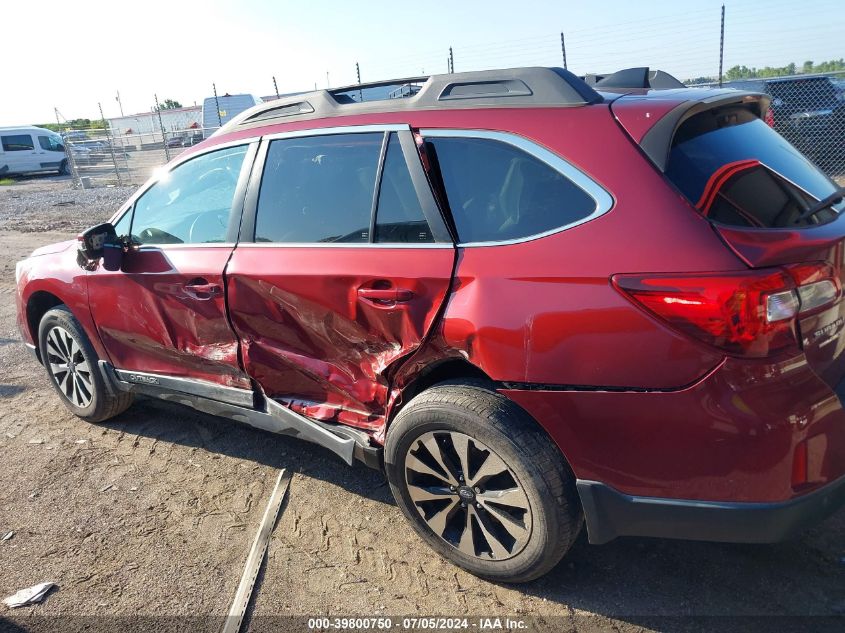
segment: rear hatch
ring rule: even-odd
[[[762,120],[768,105],[765,96],[742,93],[714,98],[702,90],[702,99],[676,105],[666,117],[672,129],[657,124],[636,140],[691,205],[708,220],[719,236],[751,269],[783,269],[793,281],[796,304],[796,335],[813,369],[833,387],[845,376],[845,302],[842,298],[842,285],[845,274],[845,201],[840,199],[824,205],[814,214],[808,215],[809,210],[838,191],[837,185]],[[631,116],[632,109],[617,108],[627,116]]]

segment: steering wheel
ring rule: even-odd
[[[216,177],[225,176],[228,181],[232,184],[237,184],[237,175],[232,173],[232,170],[227,166],[225,167],[216,167],[202,174],[197,180],[197,184],[205,184],[208,182],[213,182]]]
[[[188,243],[198,243],[198,241],[194,239],[194,232],[199,221],[210,213],[215,213],[217,220],[223,231],[224,235],[227,228],[224,216],[218,212],[214,211],[207,211],[209,212],[199,213],[192,222],[188,232]],[[208,240],[199,240],[200,243],[210,241]]]
[[[138,236],[142,244],[149,243],[155,244],[159,243],[168,244],[174,244],[183,243],[183,240],[169,233],[159,229],[151,227],[142,230]]]

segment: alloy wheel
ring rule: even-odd
[[[53,379],[64,396],[74,405],[80,408],[85,408],[92,402],[94,387],[90,364],[83,354],[81,347],[69,331],[60,326],[55,326],[48,331],[46,338],[47,357],[45,361]]]
[[[456,431],[434,431],[423,434],[413,442],[405,457],[405,478],[409,497],[425,523],[439,537],[466,555],[487,560],[503,560],[513,557],[523,550],[531,534],[532,512],[528,497],[515,475],[502,458],[486,445],[467,435]]]

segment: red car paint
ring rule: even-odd
[[[82,273],[71,249],[31,258],[19,283],[18,314],[25,315],[35,291],[49,292],[73,309],[101,357],[122,368],[173,373],[240,387],[254,380],[266,394],[307,415],[364,428],[382,443],[390,420],[419,382],[444,361],[462,361],[500,384],[500,391],[530,413],[556,442],[578,479],[598,480],[628,494],[705,500],[770,501],[789,499],[845,475],[845,413],[832,388],[843,374],[843,343],[771,359],[739,359],[678,332],[624,297],[609,281],[614,274],[734,272],[795,261],[828,260],[842,268],[842,221],[793,231],[715,229],[646,160],[636,142],[689,96],[622,96],[611,109],[607,102],[576,108],[500,108],[384,113],[277,124],[220,135],[186,151],[184,157],[224,142],[287,131],[351,125],[403,123],[415,128],[502,130],[527,138],[566,158],[613,194],[613,210],[581,226],[539,239],[493,247],[426,250],[337,248],[327,257],[321,248],[223,247],[219,249],[185,249],[185,261],[152,262],[159,272]],[[842,300],[800,323],[802,332],[818,328],[833,341],[843,329]],[[377,282],[414,293],[412,300],[385,307],[360,296],[358,288],[378,288]],[[225,287],[227,299],[187,297],[185,287],[195,278]],[[800,491],[792,488],[795,447],[805,441],[807,481]],[[25,341],[32,342],[35,333],[24,316],[18,318]]]

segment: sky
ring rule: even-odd
[[[246,92],[260,96],[274,94],[273,76],[281,93],[353,84],[359,62],[362,82],[446,72],[449,47],[453,47],[455,71],[534,65],[562,65],[560,33],[565,32],[568,68],[577,74],[609,72],[634,65],[660,68],[682,79],[718,75],[721,0],[584,1],[482,0],[407,2],[400,1],[176,0],[104,1],[96,0],[10,2],[4,8],[0,59],[4,60],[0,96],[0,126],[56,122],[55,108],[62,119],[99,117],[99,102],[107,118],[124,114],[150,111],[156,95],[192,105],[211,95],[214,82],[219,94]],[[726,0],[725,65],[776,66],[845,57],[845,17],[840,0]]]

